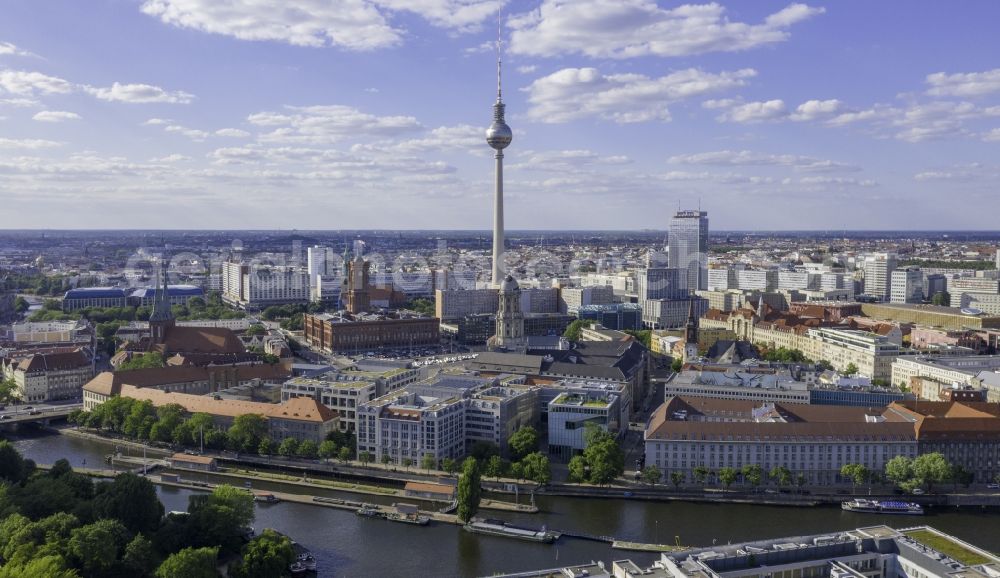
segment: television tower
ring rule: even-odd
[[[504,119],[505,106],[502,101],[501,80],[501,14],[498,8],[497,72],[497,98],[493,108],[493,121],[486,133],[486,140],[490,147],[496,150],[495,157],[495,183],[492,264],[492,286],[499,288],[504,278],[504,229],[503,206],[503,149],[510,145],[512,138],[512,132]]]

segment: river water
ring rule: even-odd
[[[631,559],[642,565],[653,561],[658,555],[612,550],[608,544],[565,537],[552,546],[468,533],[455,526],[441,524],[419,527],[362,518],[345,511],[285,502],[257,507],[256,529],[274,528],[289,535],[315,552],[323,577],[460,576],[486,576],[497,573],[556,567],[595,560]],[[630,500],[542,497],[536,501],[542,511],[537,514],[503,513],[502,518],[528,525],[650,543],[676,543],[699,546],[786,536],[821,533],[885,523],[889,525],[930,525],[995,552],[1000,550],[1000,514],[968,509],[935,511],[922,518],[857,514],[831,507],[799,508],[720,504],[665,503]],[[47,465],[64,456],[75,466],[98,466],[113,447],[107,443],[58,435],[41,435],[12,439],[26,457]],[[186,510],[191,491],[167,488],[158,489],[166,510]],[[393,499],[308,490],[315,494],[338,495],[360,500],[389,502]],[[258,489],[279,489],[258,482]]]

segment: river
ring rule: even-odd
[[[349,512],[287,502],[257,507],[256,528],[271,527],[287,534],[315,552],[323,577],[388,576],[487,576],[495,573],[541,569],[592,561],[630,558],[642,565],[651,562],[657,555],[613,550],[608,544],[563,537],[554,546],[470,534],[455,526],[441,524],[419,527],[361,518]],[[885,523],[891,525],[927,524],[993,551],[1000,551],[1000,515],[971,509],[938,511],[919,519],[855,514],[832,507],[798,508],[743,505],[651,502],[622,499],[597,499],[542,496],[537,501],[540,514],[503,514],[502,518],[537,527],[613,536],[619,539],[651,543],[679,543],[698,546],[785,536],[821,533]],[[65,436],[42,434],[13,438],[16,447],[29,459],[49,464],[64,456],[75,466],[102,464],[112,446],[108,443]],[[167,488],[158,489],[166,510],[186,510],[191,491]],[[351,496],[366,501],[393,501],[385,498]],[[259,489],[268,489],[268,484],[255,484]]]

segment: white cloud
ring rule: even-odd
[[[496,14],[496,3],[492,0],[340,0],[333,2],[326,0],[305,0],[292,3],[284,0],[146,0],[141,7],[141,11],[171,25],[253,41],[273,41],[309,47],[335,46],[351,50],[369,50],[394,46],[402,42],[404,31],[392,25],[389,20],[397,12],[410,12],[420,16],[435,26],[462,32],[476,31],[483,22]]]
[[[170,163],[183,162],[192,160],[191,157],[179,154],[172,154],[162,157],[155,157],[150,159],[150,162],[155,163]]]
[[[19,107],[32,107],[41,105],[39,101],[29,98],[11,98],[9,99],[0,99],[0,105],[4,106]]]
[[[799,155],[759,153],[747,150],[735,151],[724,150],[673,156],[668,159],[668,163],[675,164],[725,166],[784,166],[793,167],[798,170],[814,172],[843,171],[857,171],[859,167],[834,161]]]
[[[12,70],[0,70],[0,92],[6,92],[11,94],[27,96],[71,93],[74,89],[74,85],[66,80],[36,72],[32,72]]]
[[[0,42],[0,56],[36,56],[36,55],[28,51],[19,48],[13,44],[8,42]]]
[[[286,107],[287,113],[265,112],[252,114],[247,118],[250,123],[258,126],[275,127],[272,132],[263,134],[258,137],[261,142],[313,144],[328,143],[347,137],[383,136],[403,134],[421,128],[419,122],[412,116],[377,116],[366,113],[352,107],[340,105],[320,105],[301,107]]]
[[[681,70],[656,79],[639,74],[622,74],[604,75],[594,68],[566,68],[536,80],[525,89],[529,94],[528,100],[531,105],[528,116],[534,120],[550,123],[564,122],[583,117],[596,117],[623,123],[670,120],[669,103],[704,94],[742,86],[757,73],[750,69],[715,74],[693,69]]]
[[[817,8],[795,3],[769,16],[760,25],[728,21],[725,7],[715,3],[699,5],[686,4],[672,9],[662,9],[653,0],[544,0],[535,10],[510,18],[512,53],[540,56],[579,54],[599,58],[630,58],[649,55],[669,57],[716,52],[740,51],[787,40],[789,26],[823,12],[824,8]]]
[[[116,82],[110,87],[85,87],[86,91],[99,99],[107,101],[131,103],[161,103],[184,104],[190,103],[193,99],[194,95],[181,91],[168,91],[156,86],[145,84],[123,84]]]
[[[537,65],[521,65],[516,68],[517,72],[524,74],[530,74],[534,73],[537,69]]]
[[[168,125],[173,123],[173,121],[169,119],[157,118],[151,118],[141,124],[145,126],[151,126]]]
[[[66,111],[42,111],[35,114],[32,118],[36,121],[55,123],[71,120],[78,120],[82,117],[75,113]]]
[[[222,129],[216,130],[214,134],[217,136],[233,138],[246,138],[252,135],[250,133],[241,129],[229,128]]]
[[[843,177],[815,176],[810,176],[799,179],[800,184],[811,185],[839,186],[860,187],[875,187],[879,185],[875,180],[869,179],[859,179]]]
[[[996,142],[1000,141],[1000,128],[995,128],[982,135],[982,140],[989,142]]]
[[[165,132],[179,134],[196,141],[201,141],[208,137],[209,133],[205,131],[186,127],[179,125],[167,125],[164,129]]]
[[[62,146],[64,143],[49,140],[39,139],[18,139],[0,138],[0,149],[24,149],[35,150]]]
[[[809,100],[798,106],[796,109],[789,117],[792,121],[811,121],[830,118],[839,113],[843,108],[843,103],[836,99],[831,99],[827,100]]]
[[[931,86],[926,93],[935,96],[973,97],[1000,92],[1000,68],[983,72],[947,74],[943,72],[931,74],[926,77],[926,83]]]
[[[783,100],[777,99],[766,101],[751,102],[734,106],[717,118],[721,121],[727,121],[741,123],[755,123],[765,121],[781,119],[785,117],[787,113],[787,109]]]
[[[513,171],[517,169],[553,172],[564,172],[578,174],[583,169],[601,166],[618,166],[630,164],[632,160],[622,155],[605,156],[586,149],[578,149],[574,150],[528,151],[519,154],[517,159],[506,168]]]

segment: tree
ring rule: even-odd
[[[857,374],[859,370],[857,366],[853,363],[850,363],[845,370],[844,373],[847,376],[852,376]]]
[[[521,461],[525,477],[534,482],[539,486],[547,484],[551,481],[551,468],[549,458],[540,452],[534,452],[524,457]]]
[[[317,459],[318,449],[317,444],[312,440],[306,439],[301,442],[297,450],[297,455],[302,458],[307,459]]]
[[[19,400],[20,399],[16,382],[13,377],[0,380],[0,404],[9,404]]]
[[[684,472],[679,470],[671,472],[670,477],[671,481],[674,485],[677,490],[680,485],[684,482],[685,476]]]
[[[373,461],[373,455],[367,451],[359,452],[358,459],[361,463],[364,468]]]
[[[98,484],[93,502],[93,509],[95,518],[111,518],[119,520],[131,533],[150,533],[156,530],[165,510],[157,497],[155,488],[149,480],[131,473],[118,474],[112,482]]]
[[[236,417],[227,433],[229,447],[233,450],[248,453],[254,452],[259,448],[261,440],[267,435],[268,428],[265,418],[259,414],[243,414]]]
[[[492,477],[499,481],[499,478],[503,475],[504,465],[502,458],[498,455],[493,455],[487,460],[483,474],[487,477]]]
[[[0,478],[14,484],[18,484],[25,480],[30,474],[33,468],[29,468],[27,462],[10,442],[6,440],[0,440]]]
[[[69,554],[88,575],[93,575],[105,572],[112,567],[126,545],[129,533],[123,524],[115,519],[101,519],[93,523],[73,530],[67,548]]]
[[[971,485],[974,480],[974,474],[965,469],[964,467],[958,464],[952,466],[949,478],[956,486],[960,484],[967,488]]]
[[[50,555],[24,561],[11,562],[0,568],[0,578],[44,577],[49,578],[79,578],[79,574],[74,569],[68,569],[64,557],[57,555]]]
[[[520,462],[515,462],[510,465],[509,471],[509,476],[519,481],[519,482],[524,479],[524,465]]]
[[[579,320],[579,319],[571,322],[567,327],[562,336],[571,341],[580,341],[581,330],[585,327],[590,327],[593,322],[588,320]]]
[[[338,448],[335,442],[331,440],[325,440],[318,445],[318,456],[327,461],[337,455]]]
[[[264,437],[261,441],[258,447],[258,454],[262,456],[268,456],[273,455],[275,451],[274,442],[268,437]]]
[[[582,455],[576,455],[570,459],[568,464],[569,478],[570,481],[579,483],[586,482],[588,478],[587,467],[587,463],[585,459]]]
[[[537,431],[532,426],[524,426],[519,429],[509,438],[508,443],[512,461],[519,461],[525,456],[538,450],[539,438]]]
[[[719,470],[719,480],[727,490],[736,479],[737,475],[737,470],[731,467],[724,467]]]
[[[449,458],[444,458],[442,461],[442,469],[450,475],[455,474],[458,468],[458,463],[455,459]]]
[[[283,457],[291,457],[295,455],[298,448],[298,439],[289,436],[282,441],[278,448],[278,454]]]
[[[125,568],[141,577],[151,576],[158,563],[158,557],[151,541],[142,534],[136,534],[134,538],[126,545],[122,561]]]
[[[745,480],[749,482],[755,489],[761,484],[763,477],[763,472],[761,466],[757,464],[748,464],[743,466],[741,471]]]
[[[931,304],[939,306],[950,306],[950,295],[947,291],[942,291],[934,294],[931,299]]]
[[[186,548],[168,557],[157,569],[155,574],[155,578],[176,578],[182,576],[186,578],[219,578],[216,570],[218,547],[204,547],[202,548]]]
[[[460,521],[468,522],[478,511],[481,495],[481,482],[478,462],[474,458],[468,457],[462,464],[462,472],[459,478],[457,492],[457,516]]]
[[[383,453],[380,459],[381,463],[386,466],[392,462],[392,458],[390,457],[388,453]]]
[[[894,457],[887,462],[885,466],[885,474],[886,478],[898,486],[902,486],[913,477],[912,461],[908,457],[900,455]]]
[[[248,336],[267,335],[267,329],[261,324],[251,324],[247,329],[244,334]]]
[[[346,465],[351,458],[352,454],[351,448],[345,446],[340,448],[338,452],[338,459],[342,464]],[[410,464],[412,466],[412,459]]]
[[[15,299],[14,304],[14,309],[17,313],[22,314],[29,310],[30,306],[26,299],[22,296],[18,295]]]
[[[30,518],[34,519],[43,518],[61,512],[70,512],[76,507],[79,501],[71,488],[60,480],[45,476],[37,476],[32,478],[22,486],[11,488],[10,495],[12,501],[17,504],[19,511]]]
[[[479,440],[473,443],[469,451],[469,455],[475,458],[480,462],[484,462],[494,455],[499,455],[500,451],[499,447],[497,445],[487,441]]]
[[[710,471],[705,465],[699,465],[694,468],[693,473],[694,478],[697,484],[704,484],[706,480],[710,473]]]
[[[265,529],[261,534],[249,542],[242,550],[242,561],[234,567],[230,575],[234,578],[269,578],[287,575],[288,566],[295,560],[295,553],[290,539],[270,529]]]
[[[624,455],[616,439],[612,434],[601,428],[588,422],[584,433],[585,447],[583,456],[589,469],[589,481],[594,484],[603,485],[609,483],[619,476],[624,472]]]
[[[227,485],[219,485],[209,494],[192,495],[189,499],[189,522],[192,528],[195,545],[220,545],[226,550],[235,552],[242,536],[250,526],[254,518],[254,507],[252,495],[244,490]]]
[[[769,476],[778,483],[779,487],[791,484],[792,475],[791,471],[785,466],[776,466],[769,472]]]
[[[662,471],[654,464],[642,468],[641,475],[642,479],[648,484],[653,485],[659,482],[662,477]]]
[[[796,475],[795,482],[797,486],[800,490],[802,486],[806,485],[807,481],[808,481],[807,478],[804,474],[800,473]]]
[[[162,354],[158,352],[150,352],[139,355],[135,355],[130,359],[117,367],[115,371],[127,371],[140,369],[157,368],[161,368],[165,366],[165,361]]]
[[[952,466],[942,454],[937,452],[919,455],[912,462],[912,469],[914,482],[919,485],[924,486],[929,491],[933,484],[938,484],[943,483],[951,479]]]
[[[421,463],[421,467],[426,471],[428,471],[435,468],[436,464],[436,460],[433,454],[425,453],[422,457]]]
[[[850,479],[852,483],[852,490],[856,490],[857,485],[865,483],[870,477],[871,473],[869,469],[862,464],[844,464],[841,468],[840,475],[845,478]]]
[[[820,369],[826,371],[830,371],[834,369],[833,364],[829,361],[824,359],[820,359],[822,360],[817,361],[815,365]]]
[[[410,458],[403,458],[402,462],[402,466],[407,470],[414,464],[414,461]]]

